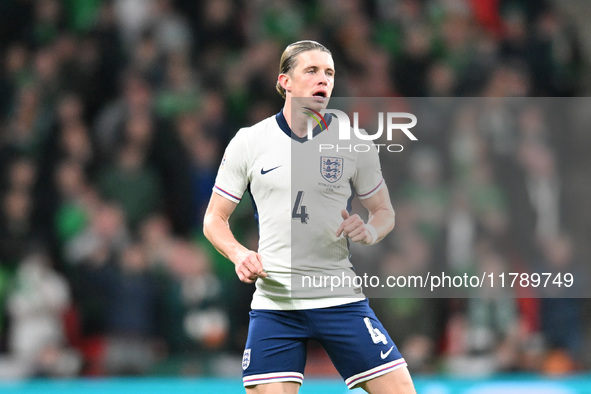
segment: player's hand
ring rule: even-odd
[[[260,255],[253,251],[249,250],[237,256],[237,260],[235,263],[235,270],[238,277],[242,282],[249,283],[254,283],[259,276],[265,278],[269,275],[264,271],[262,263],[262,259]]]
[[[341,215],[344,220],[339,227],[336,232],[336,236],[339,237],[343,234],[343,236],[350,239],[354,242],[360,243],[366,245],[372,244],[373,238],[372,236],[366,228],[365,224],[359,215],[355,214],[350,216],[347,210],[343,209],[341,212]]]

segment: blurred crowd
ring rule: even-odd
[[[245,340],[252,287],[238,282],[232,266],[202,238],[201,224],[223,149],[237,130],[278,112],[283,102],[275,90],[280,54],[287,44],[300,39],[316,39],[332,51],[337,69],[334,97],[431,97],[584,96],[581,86],[584,64],[576,28],[545,0],[304,0],[251,1],[231,0],[4,0],[0,8],[0,377],[156,374],[239,375],[239,360]],[[501,108],[467,109],[451,120],[454,131],[421,136],[421,146],[381,160],[397,175],[388,181],[397,214],[397,229],[386,245],[390,251],[377,268],[384,274],[415,270],[435,261],[459,272],[474,264],[494,271],[526,264],[568,265],[578,260],[576,193],[567,200],[563,192],[580,166],[572,155],[579,142],[574,135],[558,135],[544,125],[543,114],[536,106],[522,110],[510,125]],[[512,371],[563,373],[588,368],[588,301],[579,299],[452,299],[395,298],[376,300],[374,305],[415,372],[489,373]],[[240,241],[256,249],[257,231],[249,204],[241,203],[231,221]],[[323,354],[311,348],[310,373],[324,373]]]

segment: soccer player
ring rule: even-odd
[[[295,107],[296,98],[305,98],[315,112],[326,107],[334,86],[335,68],[330,51],[315,41],[299,41],[288,46],[281,57],[277,89],[286,102],[280,112],[251,127],[240,129],[228,146],[220,165],[214,188],[204,219],[204,233],[217,250],[234,263],[238,278],[245,283],[257,283],[251,306],[249,332],[243,358],[243,381],[247,393],[297,393],[303,381],[307,339],[314,339],[322,345],[349,388],[361,387],[369,393],[416,393],[404,359],[369,305],[360,288],[342,287],[332,295],[327,291],[308,291],[294,286],[293,276],[308,274],[323,277],[354,276],[348,250],[348,241],[370,246],[384,238],[394,227],[394,213],[386,186],[382,177],[377,149],[363,155],[356,152],[339,152],[327,155],[316,150],[317,144],[335,137],[336,132],[321,130],[308,139],[307,115]],[[259,224],[259,251],[249,250],[235,239],[229,226],[229,218],[246,190],[250,192],[256,206]],[[367,224],[357,215],[350,215],[346,208],[353,191],[370,214]]]

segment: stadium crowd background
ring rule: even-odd
[[[316,39],[332,50],[338,73],[334,97],[585,96],[585,64],[579,31],[550,2],[534,0],[344,0],[268,1],[192,0],[8,0],[0,2],[0,377],[160,374],[238,376],[252,288],[237,281],[232,265],[216,253],[202,237],[201,222],[223,149],[237,129],[276,113],[283,103],[274,89],[280,55],[286,44],[301,39]],[[590,136],[585,131],[548,129],[539,110],[531,106],[511,128],[491,118],[486,128],[469,111],[458,118],[457,132],[423,137],[420,146],[389,164],[398,176],[388,183],[397,214],[397,228],[385,247],[392,251],[378,264],[381,273],[400,273],[401,267],[423,267],[435,260],[451,268],[473,263],[516,270],[525,262],[543,264],[582,264],[590,255],[583,232],[591,221],[587,203]],[[391,298],[372,301],[415,373],[488,374],[498,372],[570,373],[589,369],[589,300],[577,299],[455,299]],[[256,248],[256,227],[249,204],[241,204],[233,217],[233,228],[243,242]],[[308,372],[321,376],[335,373],[323,352],[311,344]]]

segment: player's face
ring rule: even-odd
[[[295,67],[291,70],[289,84],[291,97],[314,97],[314,101],[326,104],[332,92],[334,85],[334,74],[335,76],[334,63],[332,57],[329,53],[318,50],[311,50],[299,54],[296,60]]]

